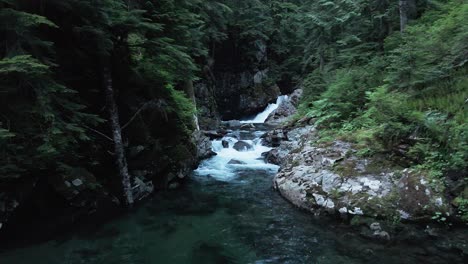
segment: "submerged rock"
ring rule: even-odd
[[[239,141],[234,144],[233,148],[238,151],[248,151],[253,149],[253,146],[250,144],[244,141]]]
[[[240,127],[241,129],[250,130],[254,130],[256,128],[254,124],[250,123],[244,123],[246,124],[242,124]]]
[[[239,165],[246,164],[245,162],[234,159],[231,159],[228,163],[228,164],[233,165]]]

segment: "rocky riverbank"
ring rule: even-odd
[[[359,157],[358,152],[350,143],[337,140],[325,143],[320,143],[317,131],[312,120],[304,119],[292,126],[284,126],[266,133],[263,138],[266,143],[276,148],[265,154],[266,160],[282,167],[274,179],[274,188],[278,190],[282,196],[297,206],[316,214],[340,215],[345,217],[357,215],[394,221],[411,221],[422,222],[454,220],[454,210],[446,196],[443,186],[437,181],[425,173],[395,166],[383,157],[376,156],[368,158]]]

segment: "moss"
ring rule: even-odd
[[[358,176],[359,172],[356,170],[357,160],[353,159],[346,159],[335,165],[332,169],[332,171],[345,178],[348,177]]]

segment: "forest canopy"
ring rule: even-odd
[[[194,150],[189,140],[196,127],[192,117],[198,113],[187,89],[194,82],[202,81],[220,58],[219,47],[228,42],[240,52],[236,67],[269,68],[268,81],[283,86],[304,88],[304,96],[297,119],[307,116],[315,119],[324,139],[341,137],[356,144],[363,156],[384,153],[410,166],[428,171],[441,181],[449,171],[466,172],[468,149],[467,105],[468,91],[467,69],[468,53],[468,3],[460,0],[409,0],[405,1],[365,0],[308,1],[304,0],[255,0],[247,1],[225,0],[99,0],[0,0],[0,148],[0,186],[8,189],[12,182],[54,174],[69,174],[80,167],[99,175],[105,165],[112,164],[113,140],[108,109],[109,105],[102,86],[109,70],[116,102],[125,152],[135,145],[150,144],[153,153],[172,152],[163,157],[154,157],[158,164],[176,167],[178,163],[168,157],[181,160]],[[267,48],[267,60],[257,60],[255,50],[264,44]],[[468,197],[459,196],[458,205],[466,214]],[[98,176],[99,183],[112,181],[112,175]]]

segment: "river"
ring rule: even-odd
[[[224,138],[230,145],[225,149],[220,139],[213,141],[213,149],[218,155],[203,162],[186,184],[178,190],[158,193],[134,211],[102,225],[83,228],[58,239],[0,253],[0,264],[154,264],[159,263],[166,264],[277,263],[421,263],[454,263],[459,261],[457,252],[445,252],[433,245],[431,241],[418,241],[412,244],[395,244],[379,243],[362,237],[346,224],[326,217],[317,217],[296,208],[283,199],[272,188],[272,180],[279,167],[264,162],[260,154],[270,149],[261,144],[260,137],[269,127],[257,124],[255,129],[246,130],[235,129]],[[233,147],[238,140],[243,140],[253,148],[237,151]],[[261,123],[262,117],[257,116],[254,123]],[[234,159],[240,164],[227,164]]]

